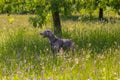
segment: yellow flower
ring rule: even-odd
[[[13,18],[9,18],[8,21],[11,25],[14,21],[14,18],[12,17]]]

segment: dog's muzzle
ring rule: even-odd
[[[43,33],[40,33],[40,35],[43,35]]]
[[[43,38],[47,37],[42,33],[39,34],[43,36]]]

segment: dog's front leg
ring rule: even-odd
[[[59,51],[59,46],[57,45],[53,45],[52,50],[54,59],[56,56],[56,55]]]
[[[51,49],[53,56],[54,59],[56,55],[55,56],[55,51],[52,47]]]
[[[54,44],[50,43],[51,50],[53,55],[53,59],[55,56]]]

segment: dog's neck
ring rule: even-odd
[[[59,39],[55,36],[53,35],[49,37],[50,42],[52,43],[57,42],[55,41]]]

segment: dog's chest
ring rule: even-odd
[[[51,47],[54,46],[55,46],[55,42],[53,42],[49,41]]]

